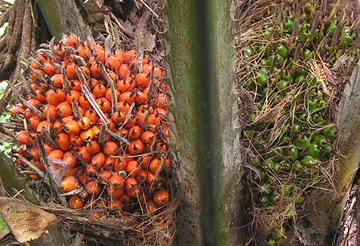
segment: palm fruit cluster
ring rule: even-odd
[[[249,46],[242,49],[242,56],[248,62],[247,73],[249,79],[243,82],[242,88],[252,98],[253,108],[249,121],[243,132],[243,136],[254,156],[251,161],[254,170],[258,170],[254,183],[256,184],[256,206],[260,208],[275,207],[286,200],[295,202],[297,207],[303,203],[308,193],[313,187],[326,180],[324,171],[331,175],[331,164],[336,151],[336,140],[337,134],[335,114],[336,106],[340,99],[340,92],[343,88],[348,75],[341,73],[356,62],[356,36],[352,29],[352,25],[345,15],[340,16],[335,4],[329,5],[329,9],[324,9],[320,1],[307,1],[302,5],[285,1],[278,8],[274,17],[274,9],[270,8],[264,19],[267,24],[262,26],[253,34],[254,40]],[[268,238],[269,245],[276,245],[284,234],[282,226]]]
[[[168,204],[169,198],[168,178],[172,163],[169,147],[169,128],[166,122],[168,114],[169,96],[164,78],[164,72],[150,60],[148,56],[139,57],[134,50],[117,49],[101,43],[82,42],[76,35],[65,36],[57,43],[51,42],[35,52],[28,60],[22,79],[24,95],[18,95],[20,102],[11,109],[12,117],[25,128],[15,134],[19,146],[16,163],[21,171],[33,180],[43,180],[49,177],[57,186],[70,207],[74,209],[87,208],[104,208],[125,213],[133,213],[137,212],[152,213]]]

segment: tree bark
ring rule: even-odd
[[[196,9],[194,1],[188,0],[186,1],[169,1],[168,5],[169,11],[168,15],[171,40],[171,50],[170,63],[172,79],[172,84],[176,91],[175,96],[173,110],[176,123],[176,128],[172,130],[175,134],[175,147],[179,164],[177,175],[179,179],[179,192],[178,196],[181,204],[178,219],[178,239],[179,245],[192,245],[198,243],[200,246],[203,238],[200,222],[200,178],[197,174],[198,166],[201,158],[196,148],[200,148],[198,140],[198,131],[201,126],[199,109],[195,106],[203,104],[199,98],[200,90],[198,83],[200,80],[199,66],[200,66],[197,42],[199,38],[197,35],[198,32],[196,16]]]
[[[203,1],[199,3],[195,1],[172,0],[168,2],[169,12],[170,43],[171,47],[170,62],[175,101],[173,110],[176,122],[176,147],[178,158],[180,163],[176,173],[179,177],[180,214],[178,218],[178,245],[243,245],[243,238],[240,226],[242,206],[241,201],[241,181],[240,149],[237,132],[234,130],[236,106],[234,91],[232,90],[234,74],[232,68],[232,59],[234,52],[232,45],[230,10],[230,1]]]
[[[80,13],[78,8],[73,0],[36,0],[37,3],[52,35],[59,37],[63,33],[75,33],[85,40],[87,36],[91,36],[91,31],[89,27],[84,20]]]
[[[38,205],[40,200],[39,201],[38,195],[36,195],[34,191],[29,187],[27,182],[24,177],[20,176],[17,171],[15,165],[11,159],[6,156],[2,153],[0,153],[0,170],[1,168],[0,177],[0,181],[2,188],[6,191],[8,195],[13,196],[17,195],[18,193],[26,199]]]

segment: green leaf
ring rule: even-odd
[[[4,237],[6,235],[10,233],[10,230],[7,224],[4,219],[0,216],[0,239]]]

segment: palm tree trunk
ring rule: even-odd
[[[195,1],[173,0],[168,2],[169,8],[170,42],[171,46],[170,63],[174,87],[175,105],[173,110],[176,122],[176,148],[179,160],[180,199],[182,204],[178,224],[179,245],[241,245],[243,239],[240,226],[241,218],[241,171],[238,137],[234,129],[235,120],[233,116],[236,109],[235,95],[232,89],[233,81],[232,59],[234,51],[232,44],[230,9],[230,1],[203,1],[199,3]]]

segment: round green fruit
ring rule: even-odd
[[[284,45],[280,45],[277,49],[277,54],[279,55],[284,59],[286,59],[288,55],[288,51],[286,47]]]
[[[257,83],[261,85],[262,86],[266,86],[267,80],[267,78],[265,74],[261,72],[260,71],[257,75],[256,79]]]
[[[311,156],[309,155],[308,155],[304,157],[303,162],[304,166],[306,167],[310,167],[316,164],[318,161]]]

